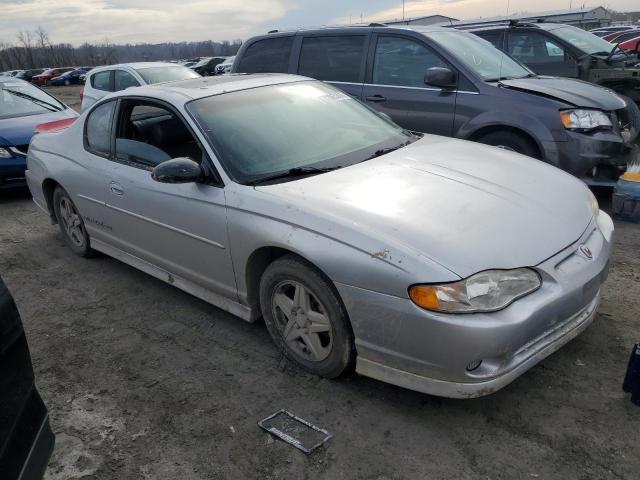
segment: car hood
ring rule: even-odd
[[[13,145],[27,145],[34,133],[35,127],[40,124],[78,116],[76,112],[68,108],[62,111],[8,118],[4,119],[0,118],[0,145],[8,146]]]
[[[506,87],[554,98],[568,103],[577,107],[593,108],[611,111],[623,108],[626,106],[625,102],[614,92],[606,88],[582,81],[556,77],[547,77],[542,76],[538,77],[506,80],[502,80],[500,84]]]
[[[340,241],[361,249],[363,245],[354,245],[354,239],[361,239],[364,234],[377,245],[385,245],[379,251],[401,252],[410,258],[427,257],[463,278],[482,270],[493,268],[504,269],[537,265],[578,240],[592,220],[588,190],[582,182],[560,170],[536,160],[497,148],[459,140],[427,135],[422,139],[405,148],[372,160],[335,171],[285,183],[256,187],[260,191],[281,197],[285,204],[307,212],[308,225],[300,225],[324,236],[328,233],[318,230],[318,217],[333,221],[332,235]]]

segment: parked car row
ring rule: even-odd
[[[39,86],[56,85],[70,85],[83,83],[83,76],[94,67],[83,66],[83,67],[39,68],[41,69],[17,70],[0,73],[0,76],[19,78]]]
[[[217,69],[218,65],[222,64],[227,61],[230,57],[219,56],[215,57],[204,57],[198,62],[194,64],[189,67],[200,75],[203,76],[209,76],[218,74]]]
[[[597,37],[570,27],[544,24],[518,27],[505,24],[472,30],[492,42],[481,42],[476,35],[460,29],[433,27],[400,28],[381,26],[329,28],[272,33],[245,41],[236,57],[232,71],[242,73],[294,73],[329,82],[381,113],[408,130],[454,137],[502,147],[547,162],[573,174],[592,185],[612,185],[624,170],[634,149],[634,141],[640,132],[640,112],[634,102],[597,85],[568,78],[540,76],[535,73],[550,74],[562,69],[566,76],[589,76],[596,73],[588,68],[572,71],[569,57],[578,53],[569,48],[584,48],[579,58],[591,68],[591,59],[599,62],[607,43]],[[607,64],[597,71],[602,75],[624,74],[626,67],[620,67],[614,72],[606,69]],[[537,62],[539,46],[545,50],[549,62]],[[626,57],[607,60],[623,65]],[[629,76],[629,88],[639,79]],[[509,50],[512,56],[505,55],[500,49]]]

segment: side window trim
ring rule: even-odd
[[[116,158],[115,151],[115,147],[118,128],[124,112],[123,104],[127,101],[138,101],[150,104],[154,104],[169,111],[181,121],[195,140],[202,151],[203,157],[201,164],[207,171],[209,179],[207,184],[218,187],[224,187],[224,183],[201,140],[185,117],[171,104],[157,98],[140,96],[124,96],[117,99],[118,103],[115,110],[112,122],[111,135],[111,146],[112,154],[109,160],[113,162],[142,170],[148,171],[148,169],[140,165],[120,161]]]
[[[119,99],[110,99],[106,101],[96,103],[91,109],[84,120],[83,131],[83,146],[86,151],[91,154],[97,156],[110,160],[112,159],[114,152],[115,135],[114,134],[115,118],[119,108]],[[109,130],[110,140],[109,138],[110,151],[106,153],[96,151],[91,148],[88,142],[87,128],[89,120],[96,109],[110,103],[115,103],[114,109]]]
[[[368,59],[372,35],[371,31],[366,32],[352,32],[342,33],[332,32],[300,33],[296,35],[296,39],[293,50],[295,54],[292,59],[290,70],[291,73],[298,74],[300,66],[300,62],[302,51],[302,46],[305,39],[309,38],[332,37],[338,37],[357,36],[364,37],[363,51],[361,57],[358,82],[327,81],[327,83],[336,83],[353,84],[360,85],[365,83],[366,77],[367,59]]]

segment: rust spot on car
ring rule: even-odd
[[[380,251],[372,254],[371,256],[375,258],[381,258],[385,259],[389,258],[389,251],[388,249],[384,249]]]

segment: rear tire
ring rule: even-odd
[[[54,190],[53,199],[54,212],[65,241],[74,253],[82,257],[91,257],[94,253],[90,245],[90,238],[87,232],[82,218],[66,191],[59,186]]]
[[[541,158],[538,148],[532,140],[524,135],[519,133],[505,130],[500,130],[491,132],[480,137],[476,140],[477,142],[502,148],[538,159],[542,159]]]
[[[319,272],[305,261],[293,255],[287,255],[275,261],[267,267],[260,281],[260,303],[264,319],[269,332],[275,344],[286,357],[311,373],[328,378],[336,378],[352,365],[355,355],[354,339],[347,314],[337,293],[329,281]]]

